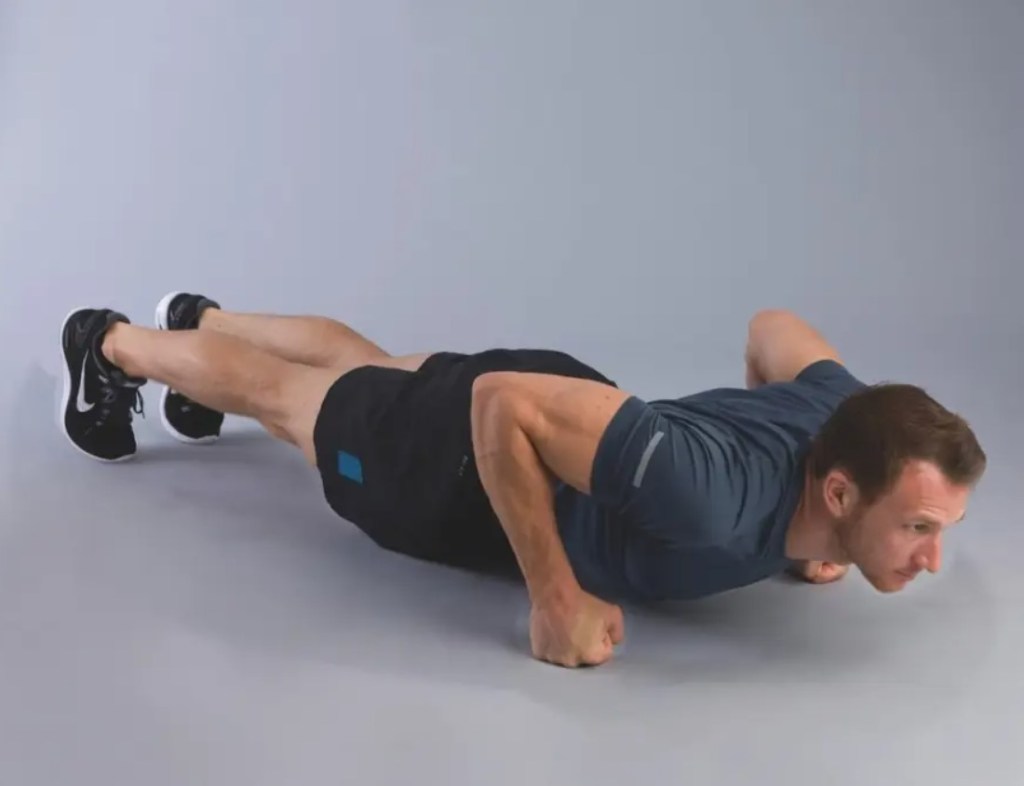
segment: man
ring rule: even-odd
[[[530,636],[533,656],[565,667],[607,662],[625,633],[619,601],[695,598],[748,585],[789,569],[815,582],[835,580],[853,564],[881,592],[898,591],[921,570],[939,570],[944,530],[963,518],[969,494],[984,473],[986,457],[967,423],[912,385],[864,385],[846,370],[837,352],[808,324],[789,311],[763,310],[750,320],[746,350],[747,387],[715,389],[677,399],[644,402],[569,355],[551,350],[509,350],[393,356],[345,325],[327,318],[233,313],[200,294],[170,293],[158,303],[155,329],[138,326],[111,309],[76,309],[60,330],[65,367],[63,430],[77,449],[99,460],[118,461],[135,455],[132,413],[142,411],[140,389],[150,379],[165,384],[159,408],[165,428],[184,442],[203,443],[217,439],[225,412],[255,418],[273,435],[298,447],[319,472],[328,505],[386,549],[427,560],[474,569],[519,569],[531,602]]]

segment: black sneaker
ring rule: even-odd
[[[90,457],[107,462],[123,461],[136,455],[137,447],[133,426],[133,413],[143,414],[143,402],[140,389],[147,380],[128,376],[102,355],[102,341],[109,327],[117,322],[130,322],[126,316],[110,309],[81,308],[71,312],[62,324],[61,337],[64,372],[64,384],[60,423],[63,432],[77,449]]]
[[[166,430],[178,440],[191,444],[204,444],[218,440],[225,414],[209,408],[166,386],[160,400],[161,420]],[[155,320],[157,327],[164,330],[188,330],[197,328],[202,311],[209,307],[219,308],[219,304],[201,295],[179,292],[172,292],[162,298],[157,307]]]

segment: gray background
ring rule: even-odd
[[[1007,783],[1024,763],[1019,480],[1024,209],[1024,9],[1016,2],[320,2],[8,0],[0,5],[0,316],[4,362],[0,542],[0,782],[17,786],[61,784],[616,783]],[[950,538],[945,570],[893,598],[876,595],[858,574],[821,589],[777,581],[697,604],[627,613],[628,641],[610,666],[576,673],[530,660],[521,588],[385,555],[327,510],[300,456],[237,419],[216,448],[186,449],[161,432],[152,384],[139,461],[112,469],[79,458],[54,428],[59,322],[73,305],[114,305],[148,325],[156,300],[170,288],[202,290],[233,308],[337,315],[395,352],[533,345],[571,350],[643,396],[670,396],[741,381],[745,320],[760,306],[792,307],[823,329],[862,378],[917,381],[974,422],[993,464],[966,522]]]

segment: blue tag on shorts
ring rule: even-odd
[[[361,462],[358,457],[344,451],[338,450],[338,472],[343,476],[359,484],[363,484],[363,470]]]

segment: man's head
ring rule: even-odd
[[[985,471],[986,457],[967,421],[942,406],[917,386],[901,384],[883,384],[866,388],[845,399],[825,425],[812,446],[808,466],[823,495],[822,501],[835,525],[835,535],[848,561],[855,564],[875,589],[885,592],[899,590],[921,570],[937,571],[941,563],[943,532],[963,517],[969,495]]]

